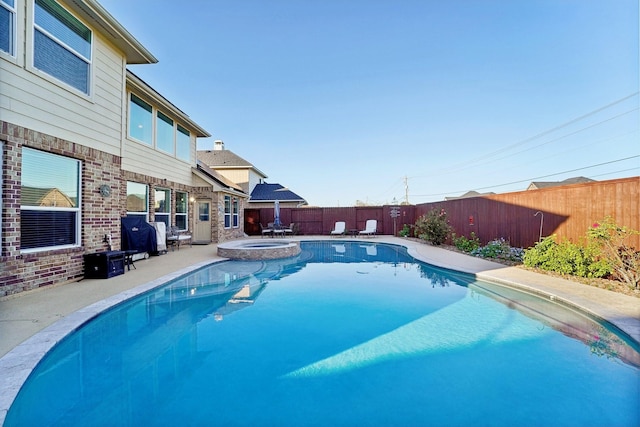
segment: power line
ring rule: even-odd
[[[501,184],[477,188],[474,190],[483,190],[517,184],[525,182],[529,182],[541,179],[587,169],[628,160],[640,157],[640,155],[637,155],[628,157],[611,161],[601,163],[584,167],[560,172],[542,176]],[[414,197],[423,197],[438,196],[450,194],[460,193],[464,191],[468,191],[468,189],[466,190],[451,191],[444,193],[425,194],[419,195],[411,195]]]
[[[478,161],[487,159],[512,149],[518,146],[523,145],[578,122],[623,102],[638,95],[640,91],[637,91],[619,99],[576,118],[530,137],[523,140],[497,150],[461,163],[447,167],[445,172],[438,172],[438,174],[445,173],[451,173],[466,167],[471,164],[476,165]],[[638,107],[626,112],[566,135],[565,137],[596,126],[622,116],[631,112],[638,110]],[[559,138],[539,145],[537,146],[548,144],[564,137]],[[422,177],[426,175],[417,175],[410,178]],[[533,149],[531,148],[522,151]],[[519,153],[514,153],[514,155]]]

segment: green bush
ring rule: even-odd
[[[633,236],[640,234],[640,232],[624,226],[618,226],[611,217],[606,217],[605,219],[592,225],[587,232],[589,243],[599,255],[600,262],[607,265],[611,273],[614,278],[627,284],[629,287],[637,289],[640,285],[640,252],[628,244],[628,239]]]
[[[469,238],[462,236],[456,236],[454,232],[452,235],[452,241],[455,247],[460,250],[464,252],[471,252],[476,249],[480,247],[480,239],[476,236],[474,232],[471,232]]]
[[[415,229],[415,235],[419,238],[428,241],[435,245],[440,245],[445,242],[452,230],[447,218],[446,210],[431,209],[427,214],[423,215],[416,220]]]
[[[481,246],[471,251],[471,255],[479,257],[496,259],[519,262],[523,260],[522,259],[524,252],[522,248],[511,247],[508,241],[503,238],[495,239],[491,241],[484,246]]]
[[[399,235],[402,237],[408,237],[411,233],[411,229],[409,225],[408,224],[404,224],[402,229],[399,231]]]
[[[592,244],[576,244],[566,240],[561,242],[557,242],[555,234],[540,241],[532,248],[526,249],[523,260],[525,266],[539,268],[544,270],[557,272],[561,274],[573,275],[581,277],[596,278],[606,277],[612,272],[609,263],[604,259],[600,257],[600,252],[597,246]]]

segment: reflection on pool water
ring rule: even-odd
[[[265,261],[228,261],[209,266],[102,314],[56,346],[42,361],[25,384],[7,415],[5,426],[91,425],[172,426],[180,425],[313,426],[458,426],[481,425],[508,426],[639,426],[638,400],[640,353],[606,326],[536,297],[475,280],[471,276],[440,270],[414,260],[399,246],[357,242],[301,242],[302,252],[296,257]]]

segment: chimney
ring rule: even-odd
[[[224,150],[224,142],[221,140],[215,140],[214,143],[214,151],[220,151]]]

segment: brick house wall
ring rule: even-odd
[[[104,240],[104,234],[112,233],[114,245],[120,243],[120,218],[123,213],[121,207],[126,191],[121,175],[119,157],[99,151],[95,149],[41,133],[5,122],[0,122],[0,138],[3,150],[3,189],[2,234],[0,258],[0,297],[37,288],[44,286],[72,281],[83,275],[83,254],[108,249]],[[82,160],[81,246],[74,248],[46,251],[21,254],[20,246],[21,147],[29,147],[72,158]],[[104,184],[111,186],[112,194],[108,197],[102,197],[98,188]]]

